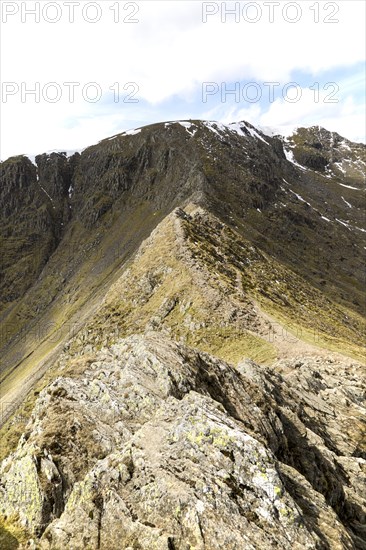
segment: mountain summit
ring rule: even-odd
[[[156,124],[119,134],[70,156],[62,152],[37,155],[34,163],[25,156],[13,157],[0,164],[0,186],[2,263],[0,285],[1,351],[0,544],[2,548],[145,549],[269,549],[276,548],[364,549],[366,502],[362,486],[366,479],[364,334],[365,330],[364,274],[366,221],[364,216],[366,147],[319,127],[299,128],[291,137],[269,136],[245,121],[231,124],[192,120]]]

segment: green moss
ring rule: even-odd
[[[4,516],[0,515],[0,548],[3,550],[14,550],[18,548],[20,544],[25,544],[30,537],[29,533],[19,524],[17,515],[10,517],[5,518]]]

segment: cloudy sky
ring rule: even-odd
[[[342,0],[336,2],[307,0],[242,2],[160,1],[149,0],[132,2],[115,1],[1,1],[1,131],[0,160],[16,154],[35,154],[50,150],[72,150],[79,149],[122,131],[154,122],[181,119],[206,119],[227,122],[246,120],[258,126],[275,128],[279,133],[288,134],[296,126],[321,125],[355,141],[365,141],[365,5],[364,1]]]

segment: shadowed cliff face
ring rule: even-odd
[[[365,502],[355,480],[364,476],[363,366],[343,355],[359,359],[364,355],[364,266],[365,249],[364,190],[365,148],[321,128],[300,128],[291,138],[269,137],[245,122],[228,125],[213,122],[191,121],[157,124],[115,136],[68,158],[64,152],[38,155],[34,165],[26,156],[14,157],[0,164],[0,222],[2,250],[0,296],[2,328],[0,346],[1,459],[13,452],[0,468],[0,539],[14,546],[35,536],[41,548],[111,548],[123,542],[125,548],[191,549],[196,548],[236,548],[362,548]]]
[[[15,304],[25,293],[35,280],[56,245],[55,238],[55,227],[52,210],[47,197],[38,184],[36,168],[26,157],[14,157],[0,165],[0,176],[1,180],[0,195],[1,217],[1,296],[0,301],[2,310],[11,304]]]

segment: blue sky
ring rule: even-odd
[[[289,134],[297,126],[321,125],[356,141],[365,141],[365,2],[345,0],[335,2],[302,0],[297,2],[219,2],[181,1],[91,2],[81,0],[74,3],[73,21],[66,2],[1,2],[1,131],[0,156],[2,160],[14,154],[35,154],[50,150],[66,150],[81,149],[99,140],[127,129],[159,121],[193,118],[216,120],[224,122],[246,120],[257,126],[273,128],[280,133]],[[224,93],[235,89],[237,94]]]

